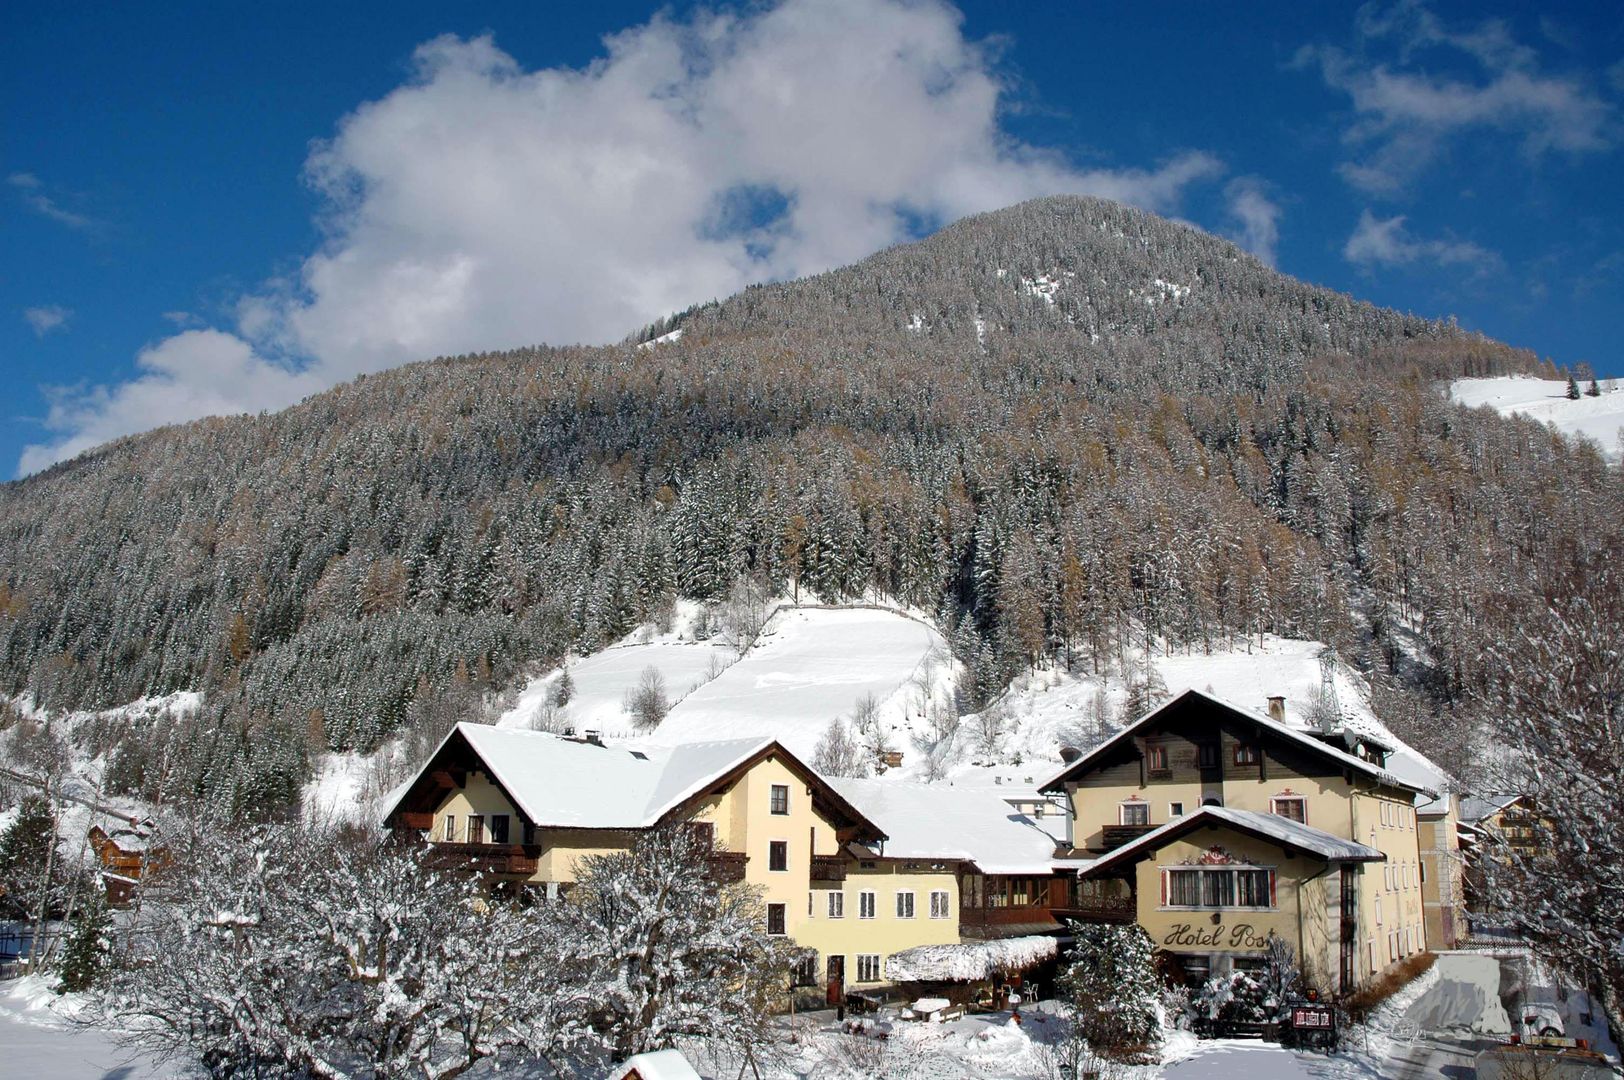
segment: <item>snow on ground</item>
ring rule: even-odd
[[[808,759],[833,718],[850,717],[859,699],[871,695],[880,703],[882,721],[900,734],[913,707],[911,681],[931,665],[945,662],[946,643],[932,626],[892,611],[869,609],[794,609],[781,610],[759,643],[714,680],[705,683],[675,706],[654,737],[661,743],[771,735],[796,754]]]
[[[553,723],[600,730],[608,737],[632,736],[624,701],[649,666],[661,672],[673,708],[648,741],[662,745],[690,741],[772,736],[799,755],[810,757],[832,718],[850,717],[858,700],[872,694],[880,705],[881,721],[907,749],[906,727],[913,696],[911,681],[920,671],[935,670],[938,684],[945,675],[945,642],[933,627],[918,619],[892,610],[784,607],[775,615],[757,644],[743,655],[717,637],[695,642],[681,624],[668,635],[635,635],[627,641],[568,665],[575,694]],[[529,683],[497,724],[503,727],[535,727],[544,721],[549,693],[560,677],[556,670]]]
[[[1624,454],[1620,439],[1624,436],[1624,387],[1620,387],[1617,380],[1602,380],[1600,397],[1581,396],[1577,401],[1566,398],[1567,384],[1565,380],[1543,380],[1525,376],[1505,376],[1493,378],[1455,380],[1450,387],[1451,400],[1469,407],[1490,406],[1503,415],[1519,414],[1553,425],[1564,434],[1592,438],[1610,460],[1618,461]],[[1580,383],[1581,391],[1588,389],[1588,383]]]
[[[0,1075],[58,1080],[156,1080],[201,1075],[196,1071],[173,1067],[146,1057],[137,1057],[119,1046],[105,1031],[74,1026],[72,1018],[82,1003],[73,995],[56,995],[47,977],[27,977],[0,984]]]
[[[314,822],[341,822],[361,820],[362,812],[381,794],[370,789],[374,774],[373,760],[370,756],[352,753],[328,753],[318,758],[313,766],[314,776],[306,783],[302,796],[302,808],[307,820]]]

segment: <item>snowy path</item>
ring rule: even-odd
[[[1236,1040],[1214,1040],[1201,1043],[1198,1051],[1192,1056],[1168,1066],[1163,1074],[1166,1080],[1218,1080],[1225,1077],[1240,1080],[1341,1080],[1360,1075],[1354,1059],[1347,1056],[1331,1057],[1321,1054],[1291,1051],[1274,1044]]]

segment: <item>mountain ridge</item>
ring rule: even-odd
[[[1446,325],[1388,311],[1284,277],[1217,238],[1113,203],[1060,197],[965,220],[924,241],[798,282],[756,287],[688,316],[679,339],[656,346],[538,347],[428,361],[357,379],[274,415],[210,419],[129,438],[0,489],[0,691],[34,694],[46,709],[99,705],[183,689],[207,689],[210,704],[193,721],[107,736],[124,785],[247,806],[288,801],[308,769],[308,748],[370,748],[403,726],[440,724],[527,667],[612,641],[682,597],[717,600],[742,576],[836,600],[873,591],[935,613],[965,668],[964,708],[989,700],[1014,672],[1045,658],[1119,664],[1134,637],[1186,645],[1271,633],[1325,640],[1418,694],[1417,709],[1438,710],[1473,677],[1476,593],[1451,583],[1451,573],[1532,590],[1542,557],[1573,558],[1584,535],[1609,536],[1619,493],[1602,462],[1533,425],[1455,409],[1432,384],[1443,378],[1534,370],[1533,357]],[[1438,520],[1460,533],[1438,553]]]

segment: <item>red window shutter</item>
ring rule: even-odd
[[[1161,881],[1161,905],[1165,907],[1168,902],[1168,871],[1161,871],[1160,875]]]
[[[1277,881],[1275,870],[1268,871],[1270,898],[1270,908],[1277,907],[1276,888]]]

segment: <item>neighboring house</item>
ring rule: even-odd
[[[1488,894],[1490,875],[1484,860],[1500,860],[1531,855],[1538,846],[1540,817],[1530,801],[1521,794],[1503,793],[1468,796],[1461,800],[1459,832],[1466,855],[1466,869],[1463,892],[1466,906],[1472,915],[1483,916],[1493,915],[1497,906]]]
[[[144,873],[167,860],[167,851],[154,842],[155,826],[151,820],[132,819],[126,824],[113,824],[110,831],[97,824],[88,829],[88,844],[102,866],[101,874],[106,897],[110,907],[121,908],[128,906]]]
[[[1380,740],[1359,738],[1350,749],[1342,733],[1309,732],[1202,692],[1187,690],[1072,762],[1040,790],[1065,793],[1073,805],[1073,847],[1098,857],[1079,872],[1078,907],[1129,912],[1196,980],[1209,973],[1260,964],[1270,931],[1292,943],[1312,981],[1331,991],[1349,991],[1426,947],[1416,800],[1437,795],[1385,769]]]
[[[582,857],[628,849],[642,830],[679,823],[705,830],[713,847],[712,871],[719,880],[744,881],[761,889],[767,932],[785,935],[810,951],[797,974],[799,983],[839,995],[848,985],[883,982],[883,956],[898,949],[960,940],[955,860],[944,856],[899,857],[887,849],[887,833],[836,788],[771,739],[692,743],[666,748],[633,749],[543,733],[460,723],[395,799],[384,817],[392,828],[421,831],[445,854],[502,882],[560,895],[575,883]]]

